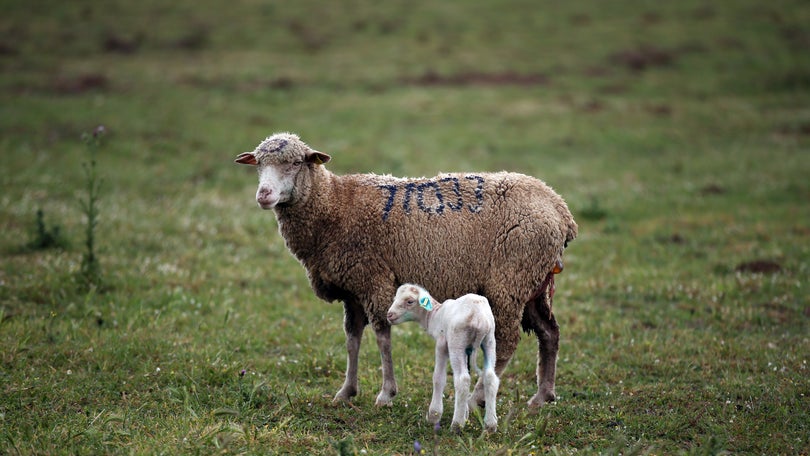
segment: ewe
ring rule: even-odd
[[[473,292],[488,298],[495,319],[497,346],[495,372],[502,375],[520,340],[520,329],[534,332],[538,338],[537,392],[529,401],[529,406],[540,406],[555,399],[555,376],[560,330],[552,311],[555,270],[561,269],[564,247],[577,236],[577,226],[564,200],[541,180],[515,173],[442,174],[431,178],[399,178],[369,174],[337,176],[323,166],[331,157],[310,148],[294,134],[280,132],[262,141],[253,152],[240,153],[235,162],[258,167],[259,181],[256,199],[261,208],[274,210],[287,247],[306,268],[312,288],[320,299],[343,302],[348,361],[344,384],[335,396],[335,401],[347,401],[358,393],[358,353],[365,325],[372,324],[381,356],[383,380],[376,404],[389,404],[397,391],[391,355],[390,326],[385,315],[399,285],[409,282],[426,286],[440,301]],[[479,379],[473,398],[480,405],[484,400],[483,385]]]
[[[467,421],[470,381],[469,364],[475,366],[475,354],[479,346],[484,353],[483,368],[480,374],[483,385],[485,404],[484,426],[488,432],[495,432],[497,428],[496,399],[499,381],[494,369],[496,347],[494,318],[486,298],[475,294],[468,294],[456,299],[449,299],[441,303],[435,301],[425,289],[413,284],[404,284],[398,288],[394,301],[387,314],[388,321],[393,325],[416,320],[427,333],[436,340],[432,398],[427,417],[428,421],[436,423],[440,420],[443,410],[443,393],[446,382],[446,366],[449,359],[453,372],[455,399],[452,430],[459,431]]]

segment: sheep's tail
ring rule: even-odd
[[[578,226],[566,204],[564,202],[557,206],[557,210],[562,217],[564,222],[565,238],[564,242],[564,246],[567,247],[568,243],[576,238],[578,231]]]

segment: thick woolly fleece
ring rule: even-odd
[[[577,236],[577,225],[564,200],[541,180],[521,174],[504,172],[443,174],[428,178],[402,178],[373,174],[335,175],[318,163],[325,160],[309,160],[295,176],[295,190],[287,202],[274,207],[281,233],[289,249],[304,266],[317,297],[329,301],[339,300],[364,306],[366,320],[376,329],[388,326],[386,313],[399,285],[408,282],[422,284],[440,301],[470,293],[488,297],[496,323],[497,353],[496,370],[500,375],[519,343],[521,325],[538,333],[542,358],[544,342],[539,331],[527,324],[523,313],[529,298],[539,296],[538,290],[562,257],[565,246]],[[293,134],[281,134],[269,137],[254,152],[257,162],[278,164],[299,161],[313,151]],[[551,322],[552,353],[555,365],[559,333],[550,308],[550,300],[545,300],[547,307],[531,313]],[[553,401],[554,366],[550,366],[550,391],[545,394]]]

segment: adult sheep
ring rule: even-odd
[[[554,290],[554,273],[561,269],[564,248],[577,235],[577,226],[564,200],[541,180],[515,173],[442,174],[431,178],[400,178],[370,174],[335,175],[322,166],[331,156],[310,148],[293,133],[277,133],[265,139],[253,151],[240,154],[235,162],[258,167],[259,181],[256,199],[261,209],[273,209],[287,247],[307,270],[309,281],[318,298],[328,301],[342,300],[348,360],[344,383],[333,401],[348,401],[358,393],[358,354],[364,327],[370,323],[374,329],[382,363],[382,387],[375,404],[388,405],[397,392],[391,353],[390,328],[386,313],[399,285],[409,282],[424,285],[440,301],[472,292],[487,297],[496,321],[497,357],[495,371],[501,377],[519,342],[521,326],[538,337],[537,392],[527,403],[531,408],[555,400],[555,376],[560,330],[552,312],[551,300]],[[480,405],[485,397],[480,379],[473,397]]]

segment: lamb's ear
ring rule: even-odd
[[[424,294],[420,293],[418,300],[421,307],[428,311],[432,311],[433,307],[433,304],[431,298],[426,294]]]
[[[235,160],[236,163],[251,165],[257,165],[258,163],[254,154],[250,152],[246,152],[237,156]]]
[[[306,161],[309,163],[313,163],[319,165],[326,163],[331,160],[330,156],[324,153],[312,150],[306,155]]]

